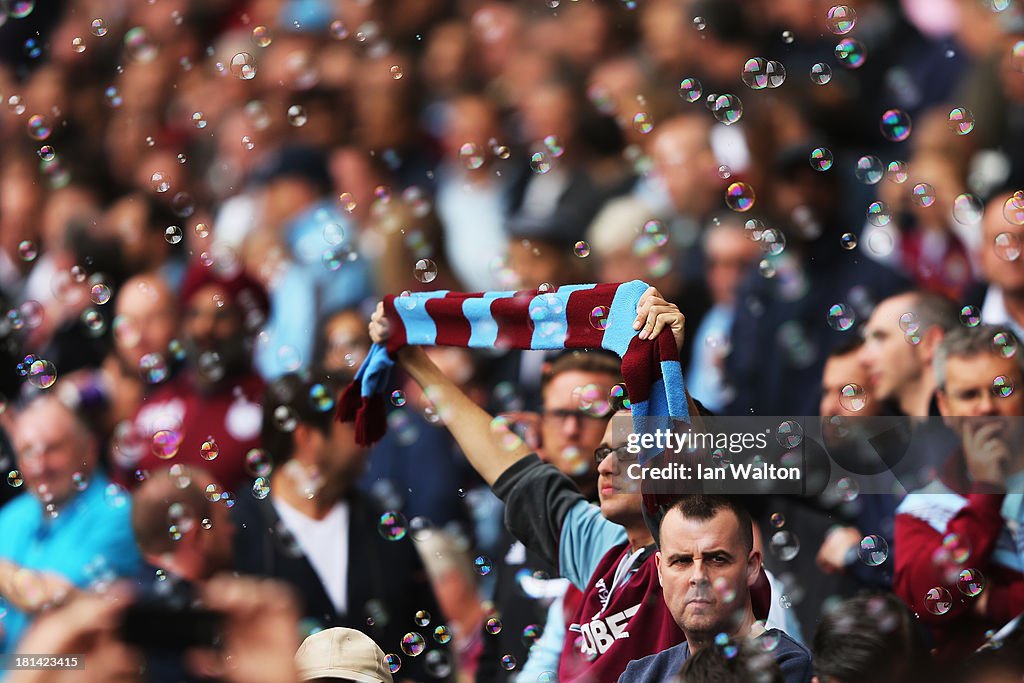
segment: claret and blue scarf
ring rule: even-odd
[[[451,346],[477,348],[554,350],[600,348],[616,352],[622,359],[622,375],[630,401],[635,429],[639,434],[648,417],[662,416],[689,422],[689,416],[677,346],[668,326],[654,339],[640,339],[633,328],[639,300],[650,285],[636,279],[627,283],[568,285],[549,292],[537,290],[476,293],[440,291],[385,297],[383,306],[392,332],[385,346],[374,344],[351,384],[340,396],[337,415],[340,421],[355,421],[357,443],[368,446],[380,439],[387,429],[385,394],[396,351],[407,345]]]

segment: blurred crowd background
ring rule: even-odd
[[[302,595],[303,635],[337,624],[361,629],[406,663],[394,676],[498,679],[515,675],[544,622],[502,626],[496,591],[503,579],[541,599],[552,576],[527,564],[501,522],[500,505],[457,450],[428,398],[410,382],[396,377],[387,438],[368,452],[355,445],[350,428],[332,423],[336,397],[368,352],[367,321],[380,296],[408,291],[541,289],[586,282],[647,281],[686,315],[685,375],[690,393],[712,412],[740,415],[928,414],[935,385],[929,365],[941,330],[1000,324],[1005,352],[1024,331],[1024,12],[1011,0],[862,0],[842,10],[818,0],[10,0],[0,3],[0,404],[5,427],[3,497],[38,501],[40,524],[85,514],[64,544],[35,550],[41,565],[80,587],[141,573],[154,587],[237,567],[290,580]],[[516,418],[549,459],[586,486],[593,486],[594,421],[620,381],[599,360],[566,370],[581,375],[551,396],[553,358],[540,352],[431,349],[433,359],[482,406]],[[800,570],[783,560],[777,569],[808,640],[829,598],[892,578],[819,585],[852,578],[839,557],[867,533],[892,539],[892,510],[865,530],[862,510],[826,511],[802,544]],[[316,551],[300,513],[322,520],[338,511],[349,541],[341,558]],[[0,515],[0,556],[26,567],[19,534],[35,533],[11,502]],[[175,543],[231,513],[227,534],[185,558]],[[836,523],[852,538],[829,560],[817,555]],[[785,506],[781,502],[757,519],[771,535]],[[7,616],[8,650],[27,625]],[[67,502],[91,497],[96,519]],[[336,574],[347,578],[327,589],[314,580]],[[42,605],[54,587],[31,583]],[[1002,374],[1004,397],[1013,393],[1013,376]],[[19,401],[40,400],[15,417]]]

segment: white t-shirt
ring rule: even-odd
[[[321,521],[309,517],[277,498],[273,498],[272,502],[284,525],[294,536],[303,552],[318,576],[338,614],[347,614],[347,595],[349,508],[347,503],[338,502]]]

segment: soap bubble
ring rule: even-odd
[[[979,309],[972,305],[965,305],[960,310],[960,320],[963,325],[967,327],[975,327],[979,325],[981,321],[981,317]]]
[[[879,201],[875,201],[868,206],[867,213],[867,219],[870,224],[879,227],[883,227],[887,225],[891,222],[891,215],[885,203]]]
[[[835,47],[834,52],[837,59],[844,67],[851,69],[856,69],[862,66],[866,60],[866,51],[864,46],[860,41],[848,38],[844,38]]]
[[[809,157],[809,161],[812,168],[817,171],[821,172],[829,170],[833,164],[833,155],[831,151],[824,147],[820,147],[812,150]]]
[[[978,569],[972,568],[966,568],[961,570],[958,576],[957,585],[960,592],[969,597],[976,597],[983,592],[985,585],[985,580],[983,575]]]
[[[853,307],[843,303],[839,303],[831,306],[828,311],[827,318],[828,323],[831,328],[838,331],[847,331],[853,327],[856,321],[856,316]]]
[[[702,87],[700,81],[694,78],[683,78],[680,82],[678,90],[680,97],[687,102],[693,103],[699,100],[702,94]]]
[[[993,241],[993,249],[996,256],[1004,261],[1013,262],[1020,258],[1022,250],[1021,239],[1014,233],[1005,232],[997,235]]]
[[[938,616],[946,614],[952,608],[952,598],[948,590],[940,586],[941,587],[934,587],[928,590],[924,597],[924,603],[927,610],[931,613]]]
[[[232,57],[230,64],[231,73],[236,77],[242,80],[250,80],[254,78],[256,74],[256,61],[250,53],[246,52],[239,52]]]
[[[43,389],[49,388],[56,382],[57,376],[57,372],[53,363],[44,359],[36,359],[31,363],[28,373],[28,380],[33,386]]]
[[[969,109],[962,107],[956,107],[951,110],[948,115],[948,125],[951,131],[960,136],[966,135],[973,131],[975,124],[975,119],[973,114]]]
[[[421,654],[425,648],[425,640],[422,635],[416,632],[411,632],[404,635],[401,642],[401,648],[404,653],[410,656],[417,656]]]
[[[755,192],[751,186],[744,182],[734,182],[727,187],[725,198],[726,204],[731,209],[738,212],[744,212],[748,211],[753,207],[756,200]]]
[[[399,512],[391,511],[381,514],[378,523],[378,531],[384,540],[393,541],[398,541],[402,539],[407,535],[408,523],[404,515]]]
[[[913,187],[911,195],[914,202],[918,205],[925,208],[930,207],[935,204],[936,198],[935,190],[933,186],[927,183],[918,183]]]
[[[880,120],[880,128],[883,136],[888,140],[894,142],[898,142],[906,140],[910,135],[912,128],[912,124],[910,116],[904,111],[897,109],[888,109],[882,116]]]
[[[828,11],[826,24],[830,32],[837,35],[844,35],[850,32],[854,28],[857,18],[857,12],[852,8],[845,5],[838,5],[833,7]]]
[[[891,182],[898,184],[904,183],[909,177],[909,171],[906,162],[899,160],[894,160],[888,164],[886,171],[886,178]]]
[[[727,125],[735,123],[741,119],[743,112],[743,106],[739,97],[732,94],[724,94],[719,96],[715,99],[712,111],[717,120]]]
[[[868,399],[866,391],[860,385],[853,383],[848,383],[840,391],[840,395],[839,400],[842,407],[849,412],[858,412],[864,408],[867,404]]]
[[[268,47],[272,41],[272,35],[268,27],[262,25],[252,28],[252,39],[254,44],[262,48]]]
[[[855,168],[855,175],[860,182],[871,185],[879,183],[884,174],[884,167],[881,161],[878,157],[871,155],[867,155],[859,158]]]
[[[872,534],[861,539],[858,548],[858,554],[862,562],[867,565],[873,567],[878,566],[884,563],[888,556],[888,542],[880,535]]]
[[[431,259],[420,259],[415,263],[414,270],[414,274],[417,280],[423,283],[430,283],[437,277],[438,271],[436,264]]]
[[[817,85],[824,85],[830,82],[832,75],[832,70],[826,63],[817,63],[811,66],[809,74],[811,82]]]
[[[308,118],[305,109],[299,105],[291,105],[287,111],[287,119],[290,125],[294,127],[301,127],[306,124]]]
[[[780,560],[785,561],[789,561],[795,558],[799,552],[800,546],[798,538],[791,532],[787,530],[781,530],[774,533],[771,537],[769,547],[774,556]]]
[[[960,223],[966,225],[974,225],[981,222],[984,212],[984,208],[983,204],[979,198],[973,194],[969,193],[962,193],[955,198],[953,204],[953,215],[955,220]]]
[[[484,156],[477,145],[470,142],[468,142],[461,145],[459,152],[459,156],[464,166],[470,170],[475,170],[481,168],[485,161]]]

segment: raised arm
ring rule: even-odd
[[[445,423],[473,467],[490,486],[513,464],[531,452],[527,445],[517,438],[512,448],[508,448],[507,434],[497,433],[492,429],[493,417],[475,403],[446,375],[434,364],[421,346],[406,346],[398,351],[397,356],[400,363],[410,375],[428,394],[429,399],[445,419]],[[377,308],[371,319],[369,329],[372,340],[376,343],[384,343],[391,333],[381,303]]]

